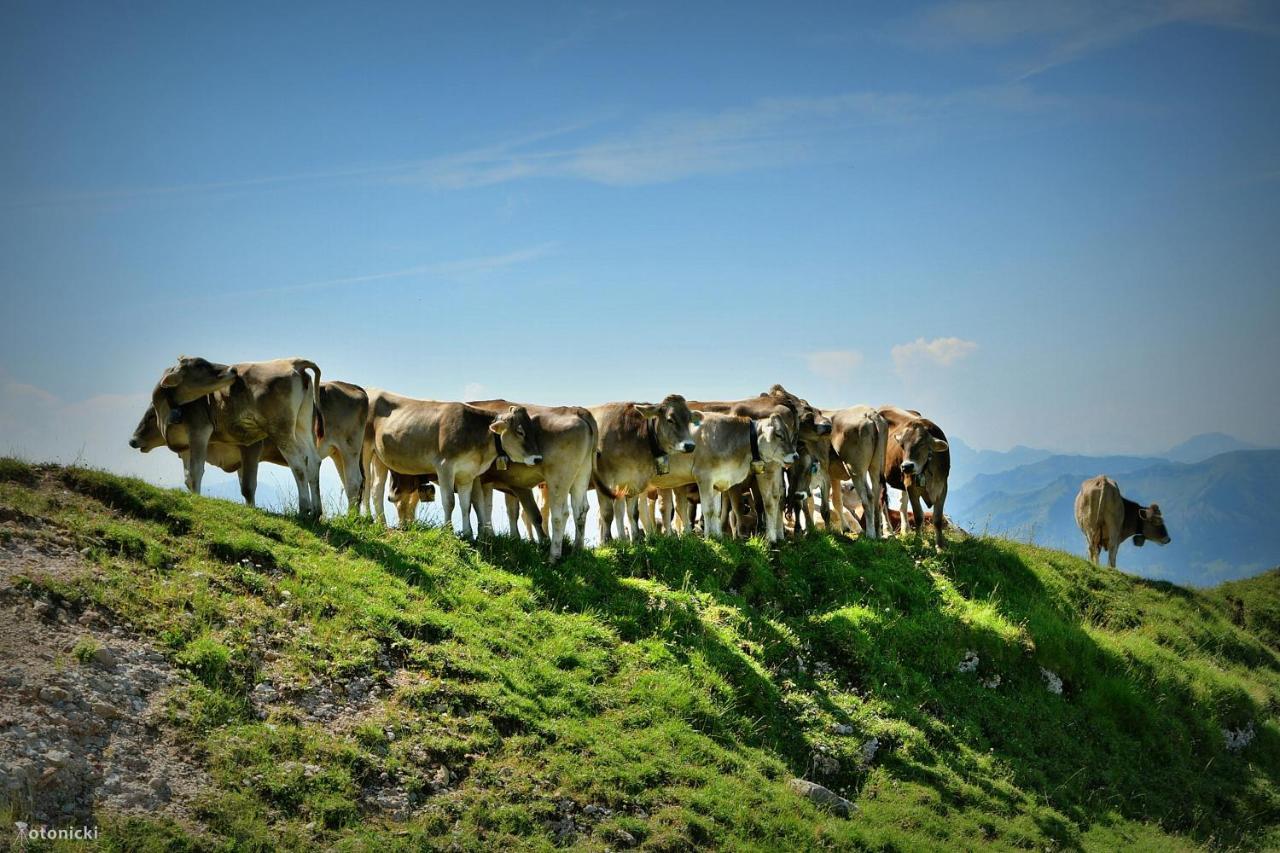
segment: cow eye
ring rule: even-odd
[[[523,428],[517,427],[517,434],[522,437],[524,436],[525,432]]]

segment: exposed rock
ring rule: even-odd
[[[793,778],[788,782],[788,786],[792,791],[805,797],[815,804],[843,817],[849,817],[857,808],[855,804],[823,786],[803,779]]]
[[[1044,667],[1040,667],[1040,673],[1042,678],[1045,682],[1046,688],[1049,692],[1057,695],[1061,695],[1063,691],[1063,681],[1058,675]]]
[[[970,650],[965,653],[963,660],[957,666],[957,672],[964,673],[973,672],[977,670],[980,660],[976,652]]]
[[[1241,752],[1251,743],[1256,734],[1253,722],[1251,720],[1246,726],[1234,730],[1222,729],[1225,745],[1229,752]]]

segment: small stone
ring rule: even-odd
[[[830,731],[834,734],[844,736],[852,735],[854,733],[854,729],[853,725],[836,723],[830,727]]]
[[[47,685],[39,689],[39,694],[40,699],[48,703],[53,704],[67,701],[71,697],[67,690],[51,685]]]
[[[114,719],[118,714],[116,707],[109,703],[101,701],[95,701],[90,704],[90,710],[97,716],[104,719]]]
[[[45,760],[54,765],[60,766],[66,764],[70,758],[70,754],[65,751],[56,749],[46,752],[44,756]]]
[[[849,817],[856,809],[856,805],[823,786],[803,779],[793,778],[788,782],[788,786],[792,791],[805,797],[815,804],[827,809],[840,816]]]
[[[96,649],[92,656],[93,663],[105,669],[113,669],[116,664],[116,655],[110,648],[103,646]]]
[[[614,844],[622,848],[631,848],[635,846],[637,842],[634,835],[623,829],[619,828],[614,830],[610,833],[610,837]]]

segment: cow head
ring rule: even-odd
[[[129,441],[129,446],[144,453],[161,446],[165,444],[165,437],[161,429],[155,406],[149,405],[142,416]]]
[[[796,436],[792,433],[783,417],[778,414],[773,414],[768,419],[757,421],[758,443],[762,462],[784,465],[792,465],[799,457],[796,446]]]
[[[769,391],[762,395],[775,399],[784,404],[796,412],[799,435],[801,439],[817,436],[829,435],[832,430],[832,422],[806,400],[791,393],[779,384],[775,384]]]
[[[1134,538],[1134,544],[1140,547],[1147,539],[1162,545],[1168,544],[1171,540],[1164,522],[1158,505],[1154,503],[1147,507],[1139,509],[1139,529]]]
[[[490,426],[490,430],[499,436],[503,451],[516,462],[531,465],[540,465],[543,459],[541,452],[539,431],[524,406],[511,406],[507,412],[496,417]]]
[[[659,447],[665,453],[677,452],[688,453],[692,452],[696,446],[694,439],[696,428],[702,421],[702,414],[690,410],[684,396],[669,395],[659,404],[636,403],[634,408],[647,419],[649,429],[653,430]]]
[[[901,473],[906,477],[918,475],[924,470],[933,454],[947,451],[949,447],[946,442],[933,436],[923,422],[913,420],[892,435],[893,439],[902,449]]]
[[[178,406],[207,395],[227,388],[234,382],[238,375],[235,367],[211,362],[205,359],[197,357],[180,356],[176,365],[167,369],[161,377],[159,388],[164,389],[171,405]]]

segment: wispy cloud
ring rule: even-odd
[[[1124,4],[1100,0],[949,0],[929,7],[910,17],[900,30],[902,39],[923,47],[982,47],[1021,45],[1028,52],[1019,76],[1025,79],[1094,52],[1133,39],[1143,33],[1172,24],[1190,24],[1243,30],[1275,36],[1280,34],[1275,4],[1254,0],[1140,0]]]
[[[911,342],[894,346],[891,351],[891,356],[897,370],[901,373],[926,364],[947,367],[966,357],[978,348],[976,343],[956,337],[947,337],[928,340],[921,338]]]
[[[451,189],[488,186],[528,178],[569,178],[616,186],[662,183],[695,176],[784,166],[806,160],[839,157],[870,134],[934,126],[956,118],[969,122],[991,117],[1050,111],[1065,103],[1020,85],[1004,85],[940,95],[880,92],[853,92],[831,95],[764,98],[749,104],[708,112],[679,112],[652,117],[594,140],[570,142],[582,127],[465,151],[425,162],[416,177],[434,188]]]
[[[243,296],[326,289],[398,279],[423,276],[433,276],[454,278],[491,272],[533,261],[545,256],[554,250],[556,243],[545,243],[507,253],[423,264],[395,270],[267,287],[227,294],[222,296]]]
[[[850,380],[863,362],[863,356],[861,352],[854,350],[834,350],[809,353],[806,357],[807,366],[811,372],[820,377],[834,381],[842,382]]]

